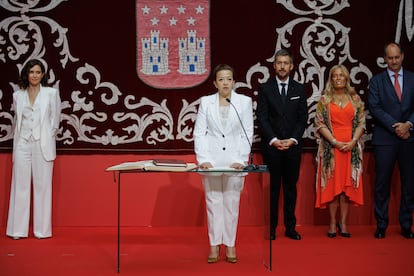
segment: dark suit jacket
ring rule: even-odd
[[[308,116],[306,96],[305,90],[303,85],[295,81],[290,78],[288,86],[287,96],[285,105],[283,104],[277,83],[276,78],[274,77],[259,87],[258,100],[257,115],[263,142],[267,144],[274,138],[282,139],[295,138],[300,146],[302,136],[306,126]]]
[[[403,69],[403,92],[401,103],[398,99],[392,82],[387,71],[378,74],[373,77],[370,82],[368,99],[369,105],[369,109],[375,121],[375,127],[373,131],[373,136],[372,143],[375,145],[390,145],[396,143],[401,139],[396,135],[392,126],[395,123],[409,121],[414,124],[414,73]],[[414,134],[412,128],[410,132],[410,137],[406,142],[414,142]]]

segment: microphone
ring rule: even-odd
[[[247,134],[241,119],[238,112],[236,108],[232,103],[229,98],[226,98],[226,100],[234,109],[239,120],[240,124],[242,128],[246,138],[250,146],[252,149],[252,144]],[[249,158],[248,163],[248,165],[243,168],[243,170],[248,171],[253,171],[258,169],[257,165],[253,164],[253,154],[251,149],[250,150]]]

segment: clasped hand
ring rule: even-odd
[[[288,149],[293,145],[295,144],[293,140],[291,139],[286,139],[282,140],[277,140],[273,142],[272,146],[276,147],[279,150],[283,151]]]
[[[410,133],[409,130],[411,126],[407,123],[398,122],[398,123],[393,124],[392,126],[395,130],[396,135],[402,139],[405,140],[409,138],[410,137]]]
[[[354,147],[356,144],[356,140],[352,140],[348,142],[344,142],[338,141],[337,142],[335,145],[335,147],[339,150],[343,152],[351,151]]]
[[[213,168],[213,165],[209,162],[205,162],[201,164],[198,166],[202,169],[208,169]],[[243,169],[244,167],[244,165],[240,163],[234,163],[230,165],[230,168],[239,169]]]

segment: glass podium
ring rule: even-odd
[[[248,169],[250,170],[236,170],[229,168],[215,168],[207,170],[199,170],[194,164],[190,164],[189,169],[183,168],[173,168],[169,169],[164,167],[158,169],[152,165],[149,170],[145,168],[126,167],[122,165],[127,163],[124,163],[107,168],[106,171],[114,173],[114,181],[117,185],[117,272],[120,273],[120,257],[121,235],[121,194],[122,176],[125,174],[137,174],[137,176],[144,174],[182,174],[182,173],[218,175],[224,174],[246,176],[245,185],[261,185],[263,198],[263,232],[262,244],[263,258],[263,265],[268,271],[272,271],[272,242],[270,238],[270,178],[268,168],[264,165],[260,165]],[[254,178],[252,183],[248,182],[248,178]]]

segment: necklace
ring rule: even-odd
[[[334,96],[334,101],[341,109],[343,106],[343,101],[344,95],[339,96],[335,95]]]

